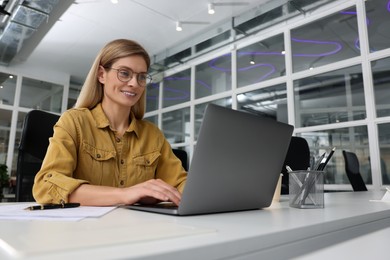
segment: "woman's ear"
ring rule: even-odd
[[[102,66],[99,66],[98,73],[98,79],[101,84],[104,84],[105,82],[106,71],[105,70]]]

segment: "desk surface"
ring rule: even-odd
[[[280,203],[276,203],[267,209],[250,211],[196,216],[176,217],[135,211],[119,208],[98,219],[89,219],[78,222],[18,221],[0,220],[0,259],[64,259],[79,258],[104,259],[215,259],[225,258],[244,259],[283,259],[296,257],[340,243],[373,232],[384,229],[390,225],[390,203],[378,202],[370,202],[369,199],[381,199],[385,192],[348,192],[325,194],[325,209],[298,209],[288,207],[288,197],[282,196]],[[16,252],[6,244],[10,239],[35,246],[27,248],[18,248]]]

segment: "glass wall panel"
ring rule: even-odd
[[[160,82],[153,82],[147,86],[146,89],[146,112],[154,111],[158,109],[159,103],[159,96]]]
[[[145,117],[144,119],[153,123],[157,126],[158,124],[158,117],[156,114],[155,116]]]
[[[16,176],[17,164],[18,153],[18,149],[20,144],[22,133],[24,121],[25,117],[26,117],[27,113],[23,112],[18,112],[17,127],[15,135],[15,140],[14,153],[12,163],[12,172],[11,172],[13,176]]]
[[[80,93],[81,87],[82,86],[71,86],[69,90],[69,94],[68,98],[67,109],[73,108],[76,103],[78,97]]]
[[[0,109],[0,164],[5,164],[7,160],[8,145],[9,143],[10,130],[12,115],[12,111],[11,111]]]
[[[390,62],[390,58],[383,59],[371,62],[373,77],[373,82],[375,101],[377,118],[378,117],[390,116]]]
[[[240,87],[260,82],[269,79],[285,75],[284,42],[283,35],[281,34],[248,46],[237,51],[237,86]]]
[[[257,115],[269,117],[281,122],[288,123],[287,104],[286,88],[286,84],[280,84],[280,85],[264,88],[253,91],[240,94],[237,97],[238,106],[238,110],[243,110]]]
[[[195,83],[195,98],[200,98],[223,92],[231,89],[231,54],[229,53],[213,59],[209,61],[196,66]]]
[[[360,65],[355,66],[309,77],[294,81],[295,114],[296,118],[296,127],[301,127],[319,125],[358,120],[366,118],[365,104],[362,73]]]
[[[162,129],[168,141],[172,144],[177,143],[181,143],[189,141],[190,135],[190,108],[189,107],[169,112],[163,114],[162,119],[163,121],[162,125]]]
[[[380,157],[381,169],[382,183],[385,185],[390,185],[390,123],[385,123],[387,124],[382,124],[378,125],[378,137],[380,149]]]
[[[48,82],[27,78],[23,78],[22,85],[20,104],[21,107],[24,107],[49,111],[60,113],[61,111],[63,91],[63,86]]]
[[[356,153],[359,160],[361,174],[366,184],[372,184],[369,148],[367,126],[358,126],[356,127],[344,128],[338,129],[324,130],[313,132],[307,132],[299,135],[307,140],[313,157],[317,158],[325,152],[328,154],[334,146],[336,148],[335,152],[325,169],[326,173],[325,178],[325,184],[350,184],[345,171],[345,164],[342,152],[344,150]]]
[[[186,102],[190,100],[190,88],[191,84],[190,69],[177,73],[171,76],[167,77],[163,79],[163,107],[166,107]]]
[[[16,76],[4,73],[0,73],[0,104],[9,105],[13,105],[14,103],[15,94],[16,86]]]
[[[367,21],[366,22],[368,33],[369,46],[370,52],[374,52],[380,50],[385,49],[390,47],[390,30],[387,28],[390,28],[390,1],[386,0],[371,0],[366,2],[365,0]]]
[[[199,133],[200,127],[203,120],[204,113],[206,108],[208,104],[215,104],[224,107],[231,108],[232,101],[231,98],[222,98],[224,99],[220,99],[209,102],[203,103],[195,106],[195,130],[194,128],[195,134],[195,140],[197,140]]]
[[[358,33],[356,12],[356,8],[350,8],[314,22],[305,25],[291,31],[291,40],[293,67],[293,72],[301,71],[321,66],[338,61],[340,61],[361,55],[358,40]]]

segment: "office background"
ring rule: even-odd
[[[344,163],[341,150],[355,151],[360,161],[362,175],[369,189],[377,189],[390,184],[390,95],[388,70],[390,62],[390,0],[362,0],[338,1],[280,1],[280,5],[233,26],[231,21],[219,25],[219,32],[201,41],[192,40],[177,45],[169,52],[165,51],[154,55],[151,71],[154,81],[147,89],[147,108],[146,119],[156,123],[163,131],[173,147],[183,148],[191,155],[196,143],[199,128],[206,105],[212,103],[269,117],[295,126],[295,135],[304,137],[308,141],[313,157],[337,147],[335,154],[326,171],[326,190],[351,190],[344,168]],[[82,82],[72,82],[69,76],[41,71],[38,65],[30,69],[14,69],[10,66],[0,66],[0,163],[6,163],[14,176],[16,171],[17,149],[24,117],[30,109],[41,109],[60,114],[75,103]]]

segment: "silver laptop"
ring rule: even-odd
[[[163,203],[155,205],[138,205],[124,206],[131,209],[176,215],[194,215],[259,209],[270,206],[276,186],[285,158],[294,127],[268,118],[209,104],[206,109],[188,174],[186,185],[183,192],[181,202],[178,207],[170,203]]]

